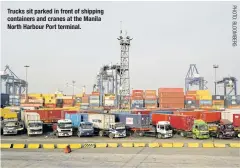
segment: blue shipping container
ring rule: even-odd
[[[201,105],[212,105],[212,100],[200,100],[199,103]]]
[[[157,104],[157,100],[145,100],[145,104]]]
[[[1,106],[8,106],[9,104],[9,94],[7,94],[1,93]]]
[[[66,113],[65,115],[65,119],[70,119],[72,122],[73,127],[77,128],[79,126],[80,122],[87,122],[88,120],[88,114],[86,113],[77,113],[73,114],[69,113],[71,114]]]
[[[127,128],[149,128],[150,124],[150,119],[149,115],[133,114],[116,114],[115,117],[116,115],[116,120],[117,122],[121,122],[125,124]]]

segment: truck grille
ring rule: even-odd
[[[61,130],[61,132],[70,132],[72,130]]]

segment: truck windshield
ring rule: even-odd
[[[92,129],[92,124],[88,124],[84,123],[86,124],[81,124],[81,127],[84,129]]]
[[[60,123],[59,122],[58,127],[62,129],[67,128],[71,128],[72,127],[72,123]]]
[[[117,124],[111,128],[115,129],[120,130],[121,130],[125,129],[125,125],[123,124],[118,123],[119,124]]]
[[[172,130],[172,129],[171,125],[165,125],[165,130],[167,131]]]
[[[234,128],[233,125],[229,124],[227,124],[226,126],[225,124],[225,129],[232,130]]]
[[[29,127],[41,127],[43,125],[40,123],[29,123]]]
[[[206,125],[199,125],[199,130],[202,131],[208,131],[208,126]]]
[[[6,124],[5,122],[5,127],[17,127],[17,122],[7,122]]]

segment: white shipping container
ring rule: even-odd
[[[105,99],[104,105],[107,106],[114,106],[115,105],[115,101],[113,100],[107,100]]]
[[[90,100],[90,104],[99,104],[101,102],[98,100]]]
[[[232,122],[233,122],[233,114],[240,114],[240,110],[229,110],[225,111],[222,111],[221,114],[221,119],[226,119]]]
[[[95,128],[102,129],[108,129],[110,128],[110,124],[115,123],[115,115],[109,114],[93,114],[89,113],[88,116],[88,121],[93,123],[93,127]]]

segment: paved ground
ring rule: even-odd
[[[225,139],[221,140],[217,139],[197,140],[196,140],[189,138],[184,138],[177,135],[176,134],[173,138],[167,139],[157,139],[154,137],[144,137],[130,138],[132,137],[121,138],[111,139],[107,137],[97,137],[99,136],[93,137],[84,137],[78,138],[77,136],[69,137],[64,137],[58,138],[54,136],[45,135],[43,136],[28,137],[27,135],[20,135],[14,136],[10,135],[12,136],[1,136],[1,142],[4,143],[46,143],[44,142],[53,143],[62,143],[66,142],[73,143],[83,143],[87,142],[91,143],[102,142],[147,142],[145,143],[152,142],[181,142],[185,143],[192,142],[200,142],[198,143],[207,142],[216,142],[223,143],[240,142],[240,139]]]
[[[25,150],[16,150],[12,149],[2,150],[1,155],[1,168],[10,168],[14,167],[21,168],[33,168],[52,167],[50,168],[59,167],[84,167],[99,168],[101,167],[108,168],[112,167],[117,168],[144,168],[148,167],[155,168],[163,167],[174,168],[211,168],[215,167],[220,168],[240,168],[240,153],[239,149],[226,148],[224,149],[191,149],[187,148],[175,149],[140,148],[128,148],[102,149],[78,149],[69,154],[64,154],[62,150],[57,150],[51,151],[39,149],[35,150],[23,149]]]

